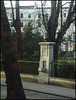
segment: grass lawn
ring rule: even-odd
[[[75,60],[58,60],[58,62],[66,62],[70,64],[75,64]]]

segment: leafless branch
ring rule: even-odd
[[[74,1],[75,0],[71,0],[70,9],[69,7],[68,17],[70,15],[72,8]]]
[[[62,6],[62,1],[58,1],[58,4],[56,12],[55,21],[54,26],[55,24],[55,29],[56,29],[58,25],[58,21],[60,9],[61,4]]]
[[[41,0],[41,4],[42,10],[42,15],[43,19],[42,17],[43,20],[42,20],[46,30],[49,30],[47,28],[47,24],[45,18],[43,5],[42,0]]]
[[[12,12],[12,17],[14,22],[14,13],[13,9],[12,0],[10,0]]]
[[[62,30],[61,28],[60,31],[58,33],[58,37],[55,42],[56,42],[59,46],[62,41],[62,39],[65,33],[73,21],[75,21],[75,18],[73,18],[73,19],[69,21],[69,20],[65,22],[66,23],[62,26]]]

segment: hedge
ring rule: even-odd
[[[33,74],[38,75],[39,74],[38,71],[39,63],[36,63],[32,61],[30,62],[18,62],[19,66],[20,73],[22,73]]]
[[[57,63],[57,77],[64,78],[74,79],[75,77],[75,73],[76,69],[75,65],[70,63],[70,65],[68,62],[64,62],[62,61],[61,63],[61,61]],[[33,74],[37,75],[39,74],[38,70],[39,64],[38,62],[29,61],[31,62],[26,61],[28,62],[24,61],[18,61],[18,62],[20,73]],[[2,65],[1,68],[2,72],[4,70]],[[0,63],[1,63],[1,62],[0,61]]]
[[[75,71],[76,67],[75,69],[73,64],[63,63],[61,65],[61,63],[57,65],[57,77],[63,78],[67,78],[71,79],[69,78],[74,79],[75,77]]]

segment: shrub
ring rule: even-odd
[[[66,60],[58,60],[57,67],[57,77],[62,78],[74,79],[75,77],[75,73],[76,69],[75,64],[74,62],[76,61]],[[26,61],[20,61],[22,62],[18,62],[18,66],[19,66],[20,73],[33,74],[38,75],[39,74],[38,70],[39,64],[38,62],[29,61],[25,62]],[[1,67],[1,71],[5,70],[4,69],[2,65]],[[0,63],[1,63],[1,62],[0,61]]]
[[[62,63],[58,63],[57,68],[57,77],[64,78],[71,78],[69,79],[73,78],[74,80],[75,76],[75,71],[74,64],[70,64],[66,62],[60,62]]]
[[[73,55],[73,51],[63,51],[60,49],[59,48],[58,54],[58,58],[61,59],[73,59],[74,53]]]
[[[35,74],[38,75],[38,70],[39,64],[38,63],[28,62],[18,62],[19,66],[20,73]]]

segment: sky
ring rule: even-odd
[[[33,6],[35,2],[38,4],[38,7],[42,6],[41,5],[41,1],[34,1],[36,0],[32,1],[28,1],[24,0],[26,1],[19,1],[19,5],[22,6]],[[5,1],[7,0],[4,1],[6,7],[10,7],[10,0]],[[46,6],[49,7],[50,7],[50,1],[51,0],[47,1]],[[13,1],[13,6],[15,6],[15,0],[11,0]],[[65,1],[62,2],[63,4],[67,2]],[[70,2],[71,1],[69,1],[69,2]],[[68,0],[67,0],[67,1],[68,1]]]
[[[41,1],[23,1],[19,1],[19,5],[22,6],[30,6],[34,5],[35,2],[38,4],[39,7],[41,5]],[[10,1],[5,1],[5,5],[6,7],[10,6]],[[50,1],[47,1],[49,2],[45,5],[49,6],[50,5]],[[13,0],[13,6],[15,6],[15,1]]]

